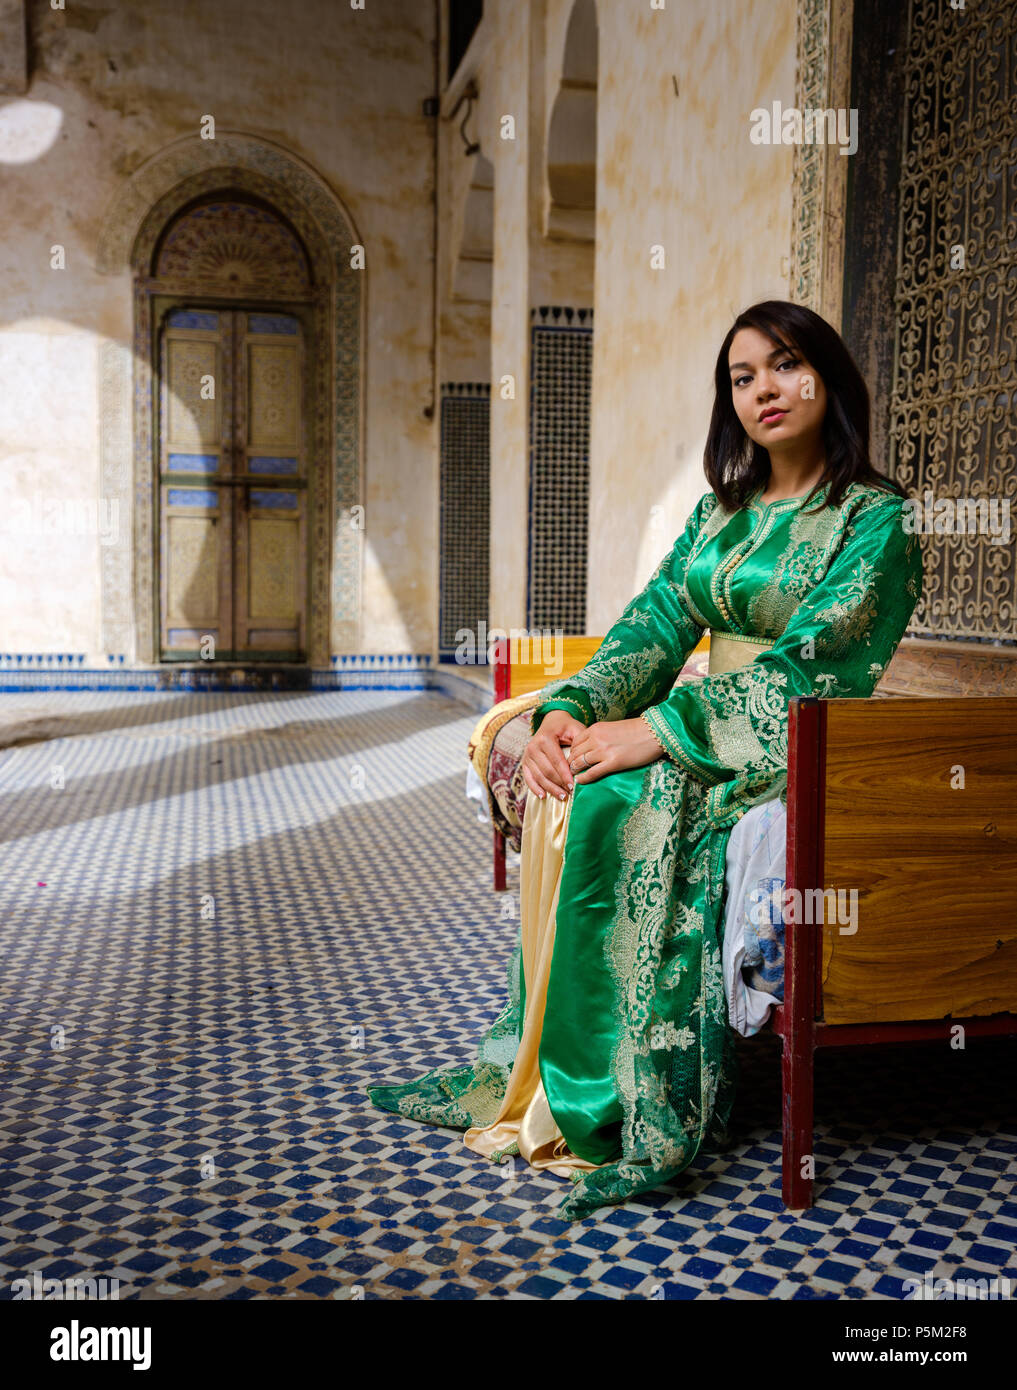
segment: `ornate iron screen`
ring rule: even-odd
[[[585,632],[589,490],[589,458],[593,333],[593,310],[544,306],[531,310],[530,485],[527,626],[532,631]]]
[[[439,621],[438,660],[444,662],[454,662],[457,653],[472,655],[478,664],[486,665],[489,580],[490,511],[490,384],[482,383],[443,383],[441,402],[440,466],[441,472],[440,509]],[[462,636],[464,632],[473,634],[473,646]]]
[[[1017,197],[1017,0],[984,0],[957,10],[939,0],[909,0],[901,89],[902,119],[895,296],[895,334],[889,428],[889,471],[921,506],[925,576],[924,593],[910,630],[916,635],[1017,643],[1014,540],[999,524],[1017,494]],[[957,500],[973,503],[978,529],[956,529]]]

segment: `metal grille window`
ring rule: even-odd
[[[455,635],[465,629],[473,634],[477,664],[486,664],[489,569],[490,486],[489,481],[490,389],[489,383],[443,383],[441,399],[439,617],[439,661],[453,662],[460,640]]]
[[[530,473],[527,623],[530,629],[582,633],[585,629],[589,487],[589,450],[593,333],[593,310],[545,306],[531,311]]]
[[[1017,313],[1017,0],[988,0],[956,10],[938,0],[909,0],[905,46],[901,61],[901,125],[893,372],[889,414],[889,470],[921,504],[944,499],[983,499],[981,517],[991,502],[1001,519],[1017,494]],[[911,628],[917,635],[1017,642],[1014,542],[982,525],[979,531],[923,534],[926,588]]]

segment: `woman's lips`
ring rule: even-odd
[[[779,410],[770,413],[762,417],[760,423],[765,424],[770,424],[775,423],[784,417],[788,411]]]

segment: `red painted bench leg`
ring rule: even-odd
[[[494,890],[503,891],[506,887],[506,856],[505,839],[498,829],[493,830],[494,850]]]
[[[821,927],[808,922],[795,922],[793,912],[786,912],[784,1001],[782,1009],[782,1072],[783,1108],[782,1196],[785,1207],[799,1211],[812,1205],[814,1169],[814,1079],[815,1023],[819,1000],[818,979]],[[816,697],[796,698],[789,701],[786,889],[801,891],[821,886],[823,874],[824,741],[825,709]]]
[[[787,1209],[802,1210],[812,1205],[813,1178],[815,1163],[813,1148],[814,1130],[814,1053],[811,1037],[792,1034],[782,1039],[783,1135],[782,1174],[782,1200]]]

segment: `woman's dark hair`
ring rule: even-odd
[[[905,488],[873,467],[870,458],[870,399],[865,382],[843,339],[827,321],[810,309],[781,299],[758,303],[739,314],[723,341],[715,366],[715,399],[704,459],[706,479],[726,510],[737,510],[769,480],[770,468],[767,451],[748,437],[734,408],[728,357],[733,338],[742,328],[754,328],[776,344],[804,357],[820,376],[827,394],[827,406],[821,430],[827,464],[822,477],[808,495],[807,502],[825,482],[831,483],[824,506],[839,506],[847,488],[854,480],[875,485],[907,497]]]

